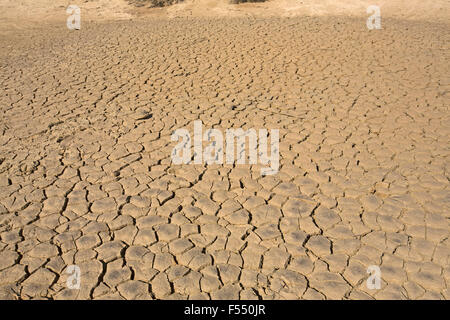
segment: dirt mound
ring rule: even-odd
[[[183,0],[128,0],[128,3],[137,7],[147,7],[151,8],[158,7],[163,7],[172,5],[178,3],[183,2]]]
[[[130,4],[137,7],[145,7],[149,8],[164,7],[170,6],[175,4],[185,2],[185,0],[127,0],[129,4]],[[247,3],[251,3],[264,2],[267,0],[224,0],[226,1],[221,1],[223,2],[232,4]]]

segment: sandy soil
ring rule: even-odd
[[[165,8],[133,8],[124,0],[0,0],[0,26],[2,31],[13,29],[20,30],[29,27],[35,27],[58,21],[64,21],[66,17],[65,9],[72,4],[78,5],[83,11],[83,18],[87,21],[94,20],[98,21],[107,20],[129,19],[138,16],[152,16],[173,18],[178,17],[190,17],[251,16],[257,17],[266,16],[332,16],[336,15],[351,16],[369,16],[366,12],[367,6],[375,4],[381,7],[383,17],[410,20],[428,20],[446,22],[450,16],[450,4],[448,0],[425,1],[417,0],[404,1],[400,0],[379,0],[375,2],[370,0],[274,0],[263,3],[247,3],[236,5],[230,4],[225,0],[190,0]]]
[[[304,7],[287,1],[231,6],[218,1],[187,3],[164,9],[135,9],[119,1],[96,1],[78,2],[82,10],[82,30],[70,31],[65,26],[67,1],[1,1],[0,41],[0,299],[450,299],[450,180],[449,46],[448,1],[414,2],[414,9],[400,4],[407,1],[382,1],[382,30],[367,30],[365,8],[367,1],[342,1],[343,8],[334,1],[303,1]],[[261,177],[259,165],[174,165],[171,160],[173,130],[185,128],[192,132],[194,121],[202,120],[204,128],[280,129],[280,169],[276,175]],[[80,289],[68,289],[68,265],[77,265],[81,270]],[[381,288],[367,288],[368,268],[380,267]]]
[[[168,16],[227,16],[231,15],[238,16],[331,16],[339,15],[348,16],[367,16],[366,11],[367,7],[375,4],[381,7],[383,17],[392,18],[415,20],[439,19],[446,22],[450,16],[450,6],[449,1],[441,0],[430,2],[426,2],[418,0],[407,1],[397,0],[381,0],[377,1],[367,0],[323,0],[319,1],[315,0],[275,0],[262,3],[246,3],[238,5],[233,5],[221,0],[193,0],[175,5],[166,9]]]

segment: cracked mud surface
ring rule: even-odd
[[[383,20],[383,30],[367,31],[365,19],[305,17],[286,18],[162,19],[84,24],[80,31],[72,32],[62,26],[1,37],[0,78],[0,299],[99,299],[449,299],[450,263],[449,114],[449,25],[415,21]],[[262,177],[258,165],[172,165],[170,155],[175,143],[169,137],[178,127],[192,129],[193,121],[200,119],[205,128],[255,128],[280,129],[280,169],[277,175]],[[367,268],[372,265],[381,267],[382,285],[380,291],[366,288]],[[67,266],[75,264],[81,269],[81,289],[67,289]]]

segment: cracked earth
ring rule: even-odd
[[[449,24],[383,19],[383,30],[367,30],[364,18],[328,17],[238,18],[196,18],[156,19],[84,23],[79,31],[66,30],[65,25],[2,36],[0,75],[0,298],[7,299],[449,299],[450,269],[449,106]],[[171,132],[182,127],[192,131],[194,121],[201,119],[205,128],[280,129],[280,171],[274,175],[261,177],[259,165],[172,165],[170,156],[176,142],[171,141]],[[380,266],[382,280],[380,289],[367,289],[368,266]],[[77,265],[81,272],[80,290],[67,288],[68,265]]]

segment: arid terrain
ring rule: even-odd
[[[222,1],[191,1],[164,8],[137,8],[124,1],[24,1],[0,0],[0,299],[450,299],[450,112],[450,22],[449,1],[380,1],[382,29],[367,30],[367,1],[298,1],[278,0],[253,4],[232,5]],[[279,129],[280,172],[262,177],[259,164],[173,164],[170,156],[177,142],[170,139],[174,130],[183,128],[193,131],[194,120],[201,120],[204,128]],[[66,8],[70,3],[81,7],[81,30],[68,30]],[[381,288],[369,288],[366,281],[373,267],[380,267]],[[79,289],[67,287],[71,264],[80,269]]]

